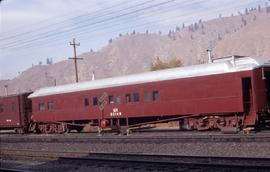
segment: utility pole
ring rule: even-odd
[[[77,58],[76,51],[76,46],[80,46],[80,43],[77,43],[76,45],[75,38],[73,38],[73,42],[70,42],[70,45],[73,46],[74,52],[74,57],[72,58],[68,58],[70,59],[74,59],[75,69],[75,70],[76,83],[78,83],[79,79],[78,76],[77,61],[78,60],[83,60],[83,58]]]

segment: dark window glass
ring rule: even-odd
[[[16,105],[13,101],[12,105],[11,109],[12,107],[12,112],[15,112],[16,110]]]
[[[152,92],[146,91],[148,92],[144,92],[144,101],[149,102],[147,101],[151,101],[153,96],[152,97]]]
[[[52,102],[48,102],[48,109],[49,111],[53,110],[54,106],[54,103]]]
[[[114,97],[110,95],[109,98],[109,104],[113,104],[114,102]]]
[[[0,105],[0,113],[4,111],[3,106],[4,105]]]
[[[84,98],[84,106],[89,106],[89,99],[88,98]]]
[[[159,92],[157,91],[153,91],[153,100],[156,101],[160,99]]]
[[[139,93],[133,93],[134,102],[139,102]]]
[[[98,99],[99,98],[95,97],[93,99],[93,104],[94,106],[98,105]]]
[[[130,103],[131,101],[131,95],[130,94],[126,94],[126,103]]]
[[[43,103],[39,103],[38,108],[39,106],[39,111],[45,111],[45,104]]]
[[[116,102],[117,104],[121,104],[121,96],[117,96],[116,98]]]

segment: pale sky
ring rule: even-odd
[[[45,64],[46,58],[53,58],[55,62],[66,59],[73,56],[73,51],[69,43],[74,37],[81,45],[78,49],[78,54],[91,51],[90,49],[97,51],[108,44],[109,39],[118,37],[119,33],[126,34],[134,31],[143,33],[147,30],[151,33],[161,31],[164,35],[170,30],[185,23],[185,25],[196,22],[200,19],[204,21],[210,19],[218,17],[218,15],[227,16],[238,13],[238,10],[242,12],[247,8],[257,7],[260,4],[263,8],[268,0],[131,0],[34,0],[3,0],[0,5],[0,79],[12,79],[24,70],[41,61]]]

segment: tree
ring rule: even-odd
[[[245,15],[248,15],[249,13],[247,8],[245,8]]]
[[[172,33],[172,32],[173,31],[169,30],[168,37],[170,37],[171,39]]]
[[[182,61],[176,58],[172,58],[172,59],[168,61],[170,62],[164,62],[157,56],[156,60],[155,61],[151,66],[151,71],[161,70],[163,69],[170,68],[179,67],[183,66],[182,62],[180,62]]]
[[[190,32],[194,32],[193,24],[191,24],[188,28]]]
[[[254,15],[253,18],[254,22],[256,19],[256,15]]]
[[[242,16],[241,20],[245,27],[247,25],[247,21],[245,20],[243,16]]]
[[[249,11],[249,12],[256,11],[256,8],[251,8]]]
[[[222,40],[222,38],[220,34],[218,34],[218,40]]]
[[[204,30],[204,24],[202,23],[201,25],[201,29]]]
[[[50,63],[50,59],[48,57],[46,60],[46,64],[49,65]]]
[[[155,61],[151,66],[151,71],[159,70],[163,69],[167,68],[166,67],[164,63],[164,62],[161,61],[159,57],[160,56],[157,56]]]
[[[195,21],[194,26],[195,31],[198,30],[199,27],[197,23]]]
[[[113,38],[109,39],[108,43],[109,41],[109,44],[111,44],[113,40],[111,39]]]
[[[183,66],[182,61],[176,58],[172,58],[168,63],[167,67],[168,65],[168,68],[180,67]]]
[[[266,7],[266,12],[269,13],[270,13],[270,7]]]
[[[46,58],[46,64],[49,65],[53,64],[53,59],[51,58]]]
[[[258,5],[258,11],[261,12],[261,7],[262,6]]]

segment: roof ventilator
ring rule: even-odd
[[[208,57],[208,63],[213,63],[211,52],[211,50],[209,49],[207,49]]]
[[[233,65],[235,68],[236,64],[235,57],[236,56],[232,55]]]

